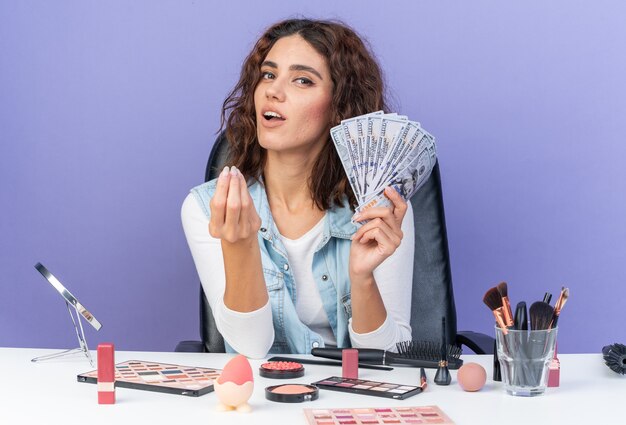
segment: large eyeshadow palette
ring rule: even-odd
[[[356,379],[351,379],[334,376],[311,384],[323,389],[353,393],[381,397],[397,399],[405,399],[422,392],[423,388],[419,386],[415,386]]]
[[[184,395],[195,397],[203,395],[214,390],[213,382],[221,373],[221,369],[202,368],[150,362],[135,360],[131,360],[115,365],[115,386],[119,387]],[[97,370],[77,375],[78,382],[97,383]]]
[[[431,424],[454,425],[448,416],[437,406],[421,406],[419,407],[373,408],[353,408],[331,409],[303,409],[309,424],[310,425],[358,425],[391,424]]]

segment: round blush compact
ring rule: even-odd
[[[283,384],[281,385],[271,386],[266,388],[265,391],[266,399],[277,402],[290,403],[297,403],[307,401],[312,401],[317,399],[319,395],[318,387],[312,385],[298,384]]]
[[[268,378],[283,379],[288,379],[302,377],[304,374],[304,368],[302,364],[296,362],[284,361],[272,361],[262,364],[259,369],[260,376]]]

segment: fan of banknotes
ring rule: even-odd
[[[391,186],[407,201],[427,180],[436,162],[436,151],[434,137],[423,129],[419,123],[394,113],[388,114],[379,111],[344,120],[337,126],[330,129],[332,138],[358,203],[356,213],[371,207],[388,206],[392,203],[383,193],[385,187]]]

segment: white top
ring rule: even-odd
[[[319,245],[323,237],[323,232],[326,215],[311,229],[297,240],[289,239],[281,235],[281,239],[285,247],[296,289],[296,311],[300,320],[312,330],[320,335],[326,345],[336,345],[336,338],[332,330],[313,276],[312,267],[315,248]]]
[[[274,341],[274,332],[271,307],[269,301],[260,309],[250,312],[237,312],[226,307],[223,301],[225,286],[225,273],[220,239],[214,238],[208,232],[209,221],[197,201],[194,195],[190,193],[183,202],[181,213],[183,227],[200,280],[212,310],[218,330],[233,349],[251,358],[261,358],[266,355]],[[349,332],[352,346],[356,348],[375,348],[396,351],[395,343],[411,339],[410,315],[413,267],[414,239],[413,212],[410,202],[402,225],[403,239],[395,253],[384,261],[373,273],[387,312],[387,319],[377,330],[363,334],[356,334],[352,328],[350,319]]]

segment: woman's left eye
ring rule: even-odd
[[[313,83],[310,79],[303,77],[301,77],[293,80],[299,84],[308,85],[314,84]]]

